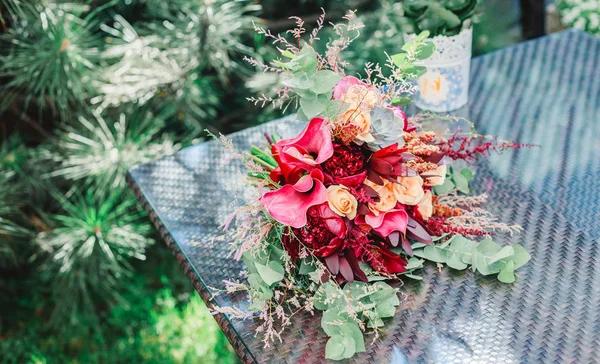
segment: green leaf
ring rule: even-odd
[[[463,270],[465,269],[469,266],[462,261],[462,257],[460,254],[456,253],[451,253],[448,258],[446,264],[451,268],[458,270]]]
[[[450,178],[446,178],[443,184],[438,186],[434,186],[433,189],[436,195],[440,196],[448,193],[454,189],[455,185]]]
[[[435,46],[433,42],[424,42],[417,47],[417,51],[415,55],[415,57],[419,60],[424,60],[428,58],[433,54],[435,50]]]
[[[395,307],[391,304],[387,302],[379,303],[376,307],[376,313],[382,318],[393,317],[395,313]]]
[[[391,102],[393,106],[397,106],[402,107],[407,105],[411,103],[411,101],[412,101],[410,97],[395,97]]]
[[[412,257],[408,259],[408,264],[407,262],[406,269],[407,271],[417,269],[419,269],[423,267],[423,260],[419,259],[415,257]]]
[[[321,70],[316,73],[312,78],[314,81],[314,86],[311,87],[311,91],[318,95],[327,93],[333,90],[335,86],[342,77],[341,75],[330,70]]]
[[[426,246],[429,244],[419,243],[421,242],[416,242],[412,244],[411,245],[412,249],[418,249]]]
[[[500,282],[507,283],[512,283],[515,281],[514,268],[514,262],[510,259],[505,265],[500,272],[497,277]]]
[[[418,280],[423,280],[423,277],[411,274],[407,274],[409,273],[402,275],[405,277],[407,277],[411,279]]]
[[[329,104],[329,98],[326,94],[316,96],[315,98],[300,98],[300,107],[303,113],[309,120],[324,112],[327,108]]]
[[[292,77],[286,78],[282,80],[282,84],[291,88],[295,91],[302,90],[311,90],[315,85],[314,80],[310,78],[304,73],[295,73]]]
[[[290,51],[288,50],[283,50],[281,53],[284,57],[292,59],[296,57],[297,56]]]
[[[467,181],[471,181],[474,177],[474,173],[471,169],[464,167],[466,168],[462,168],[460,172],[467,180]]]
[[[262,280],[269,286],[271,286],[276,283],[281,281],[284,276],[284,269],[281,263],[274,261],[270,261],[268,266],[259,263],[255,263],[256,268]]]
[[[454,170],[452,174],[452,179],[457,189],[461,192],[465,194],[469,194],[470,192],[467,179],[460,171]]]
[[[343,336],[343,344],[344,346],[343,359],[351,358],[356,352],[356,346],[355,342],[353,338],[349,336]]]
[[[343,335],[349,337],[353,339],[356,352],[363,352],[366,350],[364,340],[364,336],[357,323],[352,321],[350,321],[343,326],[342,331]]]
[[[347,318],[347,314],[341,315],[337,307],[332,307],[324,312],[322,316],[321,323],[322,328],[328,336],[333,336],[339,334],[341,331],[341,325],[337,324],[333,324],[339,321],[343,321]]]
[[[427,30],[425,30],[423,31],[417,35],[416,39],[419,41],[422,41],[430,36],[430,32]]]
[[[407,68],[405,71],[406,76],[412,78],[417,78],[423,75],[427,72],[427,68],[423,66],[420,66],[414,65],[412,66]]]
[[[439,263],[445,263],[447,259],[445,250],[440,249],[436,246],[432,245],[427,245],[423,250],[423,255],[422,257],[428,260]]]
[[[488,262],[490,264],[492,264],[502,259],[510,257],[514,254],[514,248],[510,246],[506,246],[502,248],[500,248],[502,249],[492,256]]]
[[[375,317],[369,320],[367,327],[372,328],[379,327],[383,327],[384,325],[384,324],[383,320],[379,317]]]
[[[299,274],[303,275],[307,275],[312,272],[316,271],[316,266],[312,258],[302,258],[301,261],[299,269]]]
[[[399,67],[400,68],[404,68],[407,64],[407,53],[399,53],[391,56],[391,59],[395,66]]]
[[[345,346],[344,337],[340,335],[335,335],[330,338],[327,342],[325,350],[325,358],[333,360],[340,360],[345,357],[343,355],[346,349]]]
[[[512,260],[513,260],[515,265],[514,268],[515,270],[526,264],[531,258],[531,256],[525,249],[525,248],[520,245],[512,245],[514,252],[513,256]]]

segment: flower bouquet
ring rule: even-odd
[[[298,107],[297,118],[307,119],[307,125],[297,136],[287,139],[265,134],[265,143],[243,154],[231,152],[244,159],[252,187],[248,192],[254,194],[227,219],[225,226],[233,243],[232,255],[246,264],[245,281],[225,281],[226,292],[248,291],[249,305],[243,308],[221,307],[216,309],[234,318],[255,318],[262,321],[256,332],[263,335],[265,346],[277,339],[298,313],[322,311],[321,325],[328,338],[324,355],[329,359],[340,360],[365,350],[365,333],[373,333],[376,339],[387,319],[393,316],[399,303],[398,290],[387,283],[405,278],[420,279],[417,272],[426,261],[444,264],[453,269],[463,270],[469,267],[482,275],[496,275],[500,281],[509,283],[515,280],[514,272],[531,258],[521,245],[501,246],[489,239],[494,230],[512,231],[519,228],[501,223],[479,206],[486,196],[469,196],[469,182],[474,176],[472,170],[451,164],[460,159],[467,165],[478,157],[520,145],[457,130],[447,135],[427,128],[434,115],[419,115],[409,119],[399,106],[414,89],[410,80],[424,71],[413,63],[428,57],[434,51],[424,32],[405,45],[401,53],[391,55],[385,67],[367,63],[362,79],[345,74],[341,53],[358,35],[361,26],[351,12],[345,17],[346,23],[332,26],[338,37],[328,42],[325,54],[318,54],[313,47],[325,20],[322,16],[306,42],[302,39],[305,32],[302,20],[295,18],[298,26],[290,32],[294,42],[257,27],[259,33],[275,41],[283,58],[268,65],[248,60],[270,72],[277,72],[283,86],[271,95],[249,99],[258,104],[272,103],[281,108]],[[228,148],[233,148],[225,137],[220,138]]]

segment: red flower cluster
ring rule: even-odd
[[[399,201],[415,204],[423,199],[424,192],[423,181],[416,172],[405,164],[415,157],[395,144],[373,152],[366,144],[345,144],[333,137],[329,123],[325,119],[314,118],[297,138],[282,140],[272,145],[272,155],[279,165],[271,173],[271,178],[282,186],[266,193],[260,198],[263,205],[274,219],[290,228],[284,238],[284,246],[294,260],[308,253],[323,260],[332,275],[339,281],[368,280],[358,263],[366,262],[382,274],[391,275],[405,272],[407,260],[390,249],[397,246],[403,247],[408,254],[412,254],[406,234],[418,235],[424,241],[432,241],[423,228],[408,214],[415,210]]]

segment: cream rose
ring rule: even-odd
[[[348,122],[358,128],[358,134],[355,139],[362,142],[373,142],[374,138],[371,133],[371,126],[370,113],[366,112],[359,108],[353,108],[355,107],[349,109],[342,114],[339,119],[339,123],[343,125]]]
[[[447,170],[447,166],[445,165],[439,165],[436,170],[426,172],[427,175],[434,175],[435,173],[435,176],[426,177],[425,180],[424,184],[427,186],[437,186],[442,185],[445,181],[446,174]]]
[[[418,210],[424,220],[425,220],[429,219],[432,215],[433,212],[432,195],[431,191],[426,191],[423,197],[419,203],[417,204]]]
[[[419,176],[413,176],[409,177],[397,177],[398,184],[394,184],[394,193],[397,201],[405,205],[415,205],[422,199],[424,195],[423,184],[423,179]]]
[[[351,85],[348,90],[343,101],[351,104],[365,106],[368,108],[371,108],[379,103],[379,99],[380,97],[378,92],[376,89],[363,85],[358,84],[356,85]]]
[[[346,217],[351,220],[355,218],[357,213],[357,206],[358,204],[356,198],[348,191],[346,187],[339,185],[332,185],[327,188],[327,198],[328,204],[332,211],[341,216]]]
[[[395,207],[397,200],[394,193],[394,184],[391,182],[386,180],[383,186],[374,183],[368,180],[365,180],[364,184],[374,189],[379,195],[379,201],[374,204],[369,204],[369,208],[377,217],[380,212],[385,212]]]

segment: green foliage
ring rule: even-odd
[[[474,172],[468,168],[456,169],[452,167],[448,167],[445,180],[443,184],[438,186],[434,186],[433,190],[436,195],[443,195],[455,190],[455,189],[464,194],[470,194],[469,182],[474,178]]]
[[[53,230],[40,232],[35,240],[40,249],[39,258],[44,261],[42,268],[43,277],[54,287],[53,292],[57,302],[54,315],[57,320],[67,318],[76,323],[77,311],[91,309],[96,299],[120,299],[115,289],[119,280],[125,278],[130,272],[129,258],[145,259],[144,249],[154,241],[147,237],[151,229],[144,213],[140,210],[132,193],[121,188],[107,190],[88,188],[85,192],[74,190],[70,199],[56,191],[52,193],[61,207],[60,212],[48,216]]]
[[[597,36],[600,36],[600,2],[596,0],[583,1],[571,0],[555,0],[555,3],[561,18],[562,23],[567,27],[579,29],[583,30]]]
[[[430,34],[429,31],[423,31],[413,40],[404,44],[401,49],[403,52],[395,54],[391,56],[392,61],[402,75],[403,74],[407,79],[417,78],[425,74],[427,70],[426,67],[415,65],[414,62],[420,60],[424,60],[428,58],[433,54],[435,47],[433,43],[427,40]],[[392,101],[394,105],[401,104],[401,100],[397,99]]]
[[[91,90],[90,85],[95,76],[94,67],[94,59],[98,54],[99,37],[90,30],[95,24],[92,19],[78,17],[77,13],[66,11],[64,7],[52,6],[45,7],[28,4],[17,8],[18,19],[14,19],[13,24],[6,33],[0,34],[0,77],[6,78],[7,82],[0,87],[3,96],[0,102],[0,110],[4,110],[21,97],[26,110],[32,100],[42,109],[48,107],[64,116],[71,107],[83,104]]]
[[[194,291],[189,281],[165,246],[157,245],[152,248],[148,261],[138,265],[127,289],[123,291],[123,300],[126,304],[98,310],[97,317],[91,317],[81,312],[77,313],[79,325],[67,325],[47,326],[48,309],[43,298],[47,293],[47,288],[33,280],[26,280],[0,283],[1,289],[8,294],[0,296],[0,306],[4,308],[0,322],[0,350],[3,354],[0,362],[5,363],[185,363],[193,362],[210,363],[238,363],[237,359],[226,339],[202,301]],[[96,321],[101,321],[102,325],[98,326]]]
[[[409,33],[418,33],[426,30],[430,32],[433,37],[440,35],[450,36],[458,34],[464,28],[469,27],[474,14],[480,1],[476,0],[403,0],[404,16],[407,22],[407,27],[406,31]]]
[[[175,152],[181,147],[174,143],[172,136],[163,132],[166,126],[164,120],[142,110],[129,110],[128,115],[122,113],[107,121],[100,115],[96,114],[90,119],[80,115],[78,124],[64,126],[59,132],[57,138],[42,148],[45,157],[58,165],[50,172],[46,173],[43,177],[61,177],[71,180],[77,180],[82,179],[102,185],[114,187],[125,187],[125,174],[133,165],[150,161]]]
[[[445,264],[449,267],[456,270],[463,270],[469,267],[485,276],[496,274],[499,281],[505,283],[513,283],[515,279],[514,271],[528,262],[531,257],[521,245],[506,246],[502,247],[491,240],[487,238],[478,243],[467,239],[461,235],[456,235],[441,244],[427,245],[419,243],[413,244],[414,255],[433,262]]]
[[[365,352],[365,346],[363,333],[359,325],[364,323],[368,328],[377,329],[385,325],[382,319],[394,316],[396,308],[400,302],[397,295],[399,291],[382,282],[369,283],[359,282],[348,283],[342,290],[336,283],[326,282],[319,289],[315,295],[314,307],[323,311],[321,325],[324,331],[330,338],[326,345],[326,358],[334,360],[348,359],[358,352]]]
[[[292,89],[298,95],[300,108],[298,112],[299,117],[306,120],[310,120],[316,116],[339,111],[341,105],[336,101],[331,99],[333,88],[341,78],[340,75],[329,70],[323,70],[317,71],[317,54],[313,48],[309,44],[304,44],[297,56],[287,50],[282,52],[283,56],[290,59],[287,63],[279,61],[273,61],[274,64],[290,71],[292,74],[285,74],[282,84]]]

